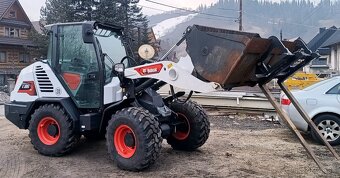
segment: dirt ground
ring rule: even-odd
[[[307,140],[313,144],[313,150],[317,150],[317,156],[326,167],[329,173],[324,175],[307,155],[303,148],[289,130],[282,126],[269,121],[261,121],[258,117],[236,116],[225,117],[211,116],[211,132],[210,137],[205,145],[195,152],[184,152],[172,150],[163,140],[163,147],[161,155],[155,165],[143,172],[127,172],[118,169],[108,157],[106,152],[105,141],[98,141],[92,142],[82,139],[78,147],[70,154],[63,157],[57,157],[53,158],[40,155],[34,150],[27,135],[27,131],[18,129],[8,121],[0,116],[0,177],[122,177],[120,176],[129,177],[340,177],[340,164],[327,151],[324,147],[314,144],[307,136]],[[340,153],[340,147],[335,147],[338,153]]]

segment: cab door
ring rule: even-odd
[[[82,25],[67,25],[65,26],[58,26],[58,32],[59,36],[57,52],[57,65],[56,63],[57,72],[68,92],[79,108],[98,108],[101,106],[100,103],[101,94],[100,69],[94,44],[83,43],[82,30]]]

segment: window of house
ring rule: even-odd
[[[2,51],[0,51],[0,63],[6,63],[7,59],[6,61],[7,55],[6,57],[6,52]]]
[[[5,30],[5,36],[10,37],[18,37],[16,38],[20,37],[20,29],[16,28],[12,28],[6,27]]]
[[[9,12],[9,18],[16,18],[16,11],[12,10]]]
[[[0,74],[0,86],[4,86],[5,84],[5,75],[4,74]]]
[[[23,63],[29,63],[30,61],[30,55],[26,53],[20,53],[20,62]]]
[[[9,28],[5,28],[5,36],[9,37]]]

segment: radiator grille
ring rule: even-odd
[[[54,91],[54,89],[50,79],[49,78],[45,70],[40,66],[36,66],[35,70],[35,74],[37,79],[40,92],[43,92],[50,93]]]

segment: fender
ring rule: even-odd
[[[99,127],[99,132],[101,132],[105,131],[108,121],[111,119],[113,114],[115,114],[115,112],[124,108],[132,106],[132,103],[136,100],[133,98],[129,98],[131,99],[125,99],[112,104],[106,107],[103,112]]]
[[[80,130],[80,124],[79,119],[80,113],[72,99],[69,97],[65,98],[41,98],[37,99],[34,103],[34,109],[39,107],[40,105],[45,104],[51,104],[56,103],[61,105],[69,115],[73,121],[73,128],[76,130]],[[33,109],[32,113],[32,115],[34,111]]]
[[[22,129],[28,129],[29,123],[31,116],[37,108],[42,105],[47,104],[60,104],[66,111],[74,122],[73,128],[76,130],[80,130],[79,123],[79,116],[80,114],[76,106],[72,100],[72,99],[68,97],[69,98],[40,98],[32,102],[18,102],[14,101],[5,104],[5,117],[19,128]]]

